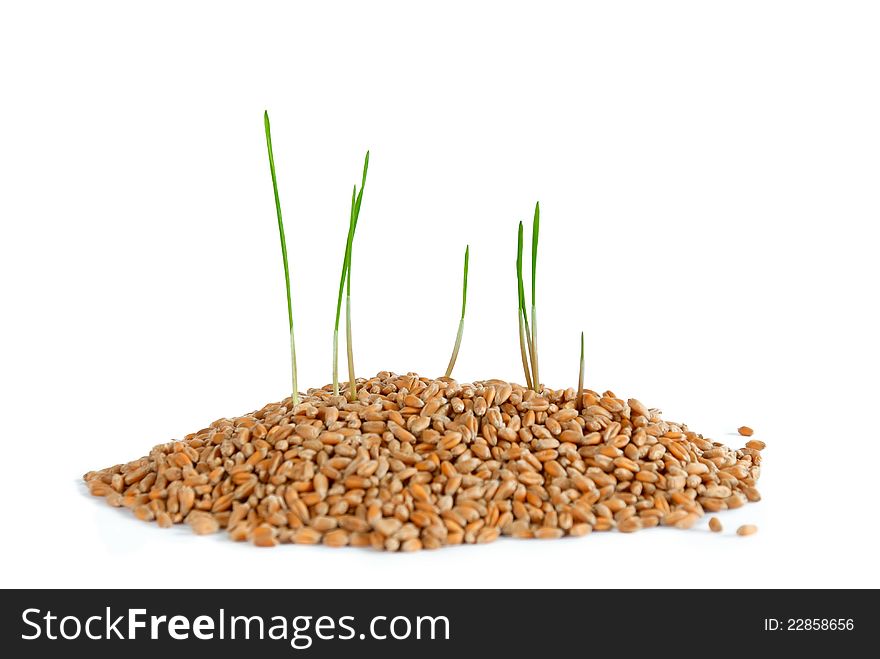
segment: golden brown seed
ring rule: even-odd
[[[186,516],[192,508],[195,500],[195,493],[193,489],[187,485],[179,489],[178,496],[180,512],[183,516]]]
[[[113,488],[109,484],[98,481],[91,481],[88,485],[90,492],[93,496],[106,496],[112,492],[113,492]]]
[[[134,508],[133,512],[137,518],[143,521],[150,521],[154,519],[154,514],[146,505],[141,505]]]
[[[393,518],[383,518],[373,523],[373,528],[386,536],[390,536],[397,532],[402,527],[402,523],[399,519]]]
[[[368,533],[353,533],[350,535],[349,542],[350,546],[355,547],[370,547],[370,537]]]
[[[573,536],[583,536],[589,534],[592,530],[592,526],[588,523],[575,523],[571,528],[568,533]]]
[[[328,492],[329,484],[327,476],[320,472],[314,476],[313,483],[314,491],[318,494],[321,499],[325,498]]]
[[[413,483],[410,487],[411,492],[414,499],[418,501],[427,501],[430,499],[430,495],[427,489],[423,486],[417,483]]]
[[[338,524],[338,520],[336,518],[327,516],[314,516],[310,522],[310,526],[317,531],[322,532],[330,531],[336,528]]]
[[[316,544],[321,541],[321,533],[309,527],[303,527],[296,532],[293,536],[293,542],[300,544]]]
[[[619,523],[617,527],[619,531],[626,533],[634,532],[643,528],[642,520],[638,517],[629,517]]]
[[[751,440],[746,443],[746,447],[755,450],[759,451],[763,450],[766,446],[765,442],[758,440]]]
[[[742,427],[738,428],[738,433],[743,436],[752,436],[754,431],[753,430],[753,429],[747,426],[740,426]]]
[[[241,523],[230,529],[229,533],[230,537],[233,541],[240,542],[248,539],[249,533],[247,525],[243,523]]]
[[[706,488],[705,496],[713,498],[718,498],[725,499],[731,496],[731,491],[729,487],[725,486],[718,485]]]
[[[664,525],[671,526],[683,529],[690,528],[696,521],[697,517],[698,516],[684,509],[680,509],[669,513],[664,517],[663,521]]]
[[[228,493],[215,500],[211,508],[211,512],[222,512],[228,510],[232,507],[233,499],[233,493]]]
[[[722,531],[723,527],[721,521],[716,517],[712,517],[709,521],[709,527],[711,531],[717,533]]]
[[[718,512],[727,509],[728,507],[726,500],[712,498],[701,500],[701,504],[704,510],[710,512]]]
[[[477,543],[487,543],[495,541],[499,537],[500,533],[500,529],[493,527],[483,527],[478,534],[476,540]]]
[[[541,539],[554,539],[562,537],[564,535],[564,531],[562,529],[549,527],[542,527],[535,530],[534,533],[534,537]]]
[[[758,529],[756,525],[747,524],[739,527],[736,532],[738,536],[748,536],[757,533]]]
[[[695,513],[689,513],[689,514],[677,522],[676,521],[675,527],[679,529],[687,529],[692,528],[698,520],[700,516]]]
[[[343,515],[337,519],[340,527],[350,532],[356,532],[365,533],[371,531],[371,525],[365,520],[354,515]]]
[[[217,532],[219,529],[219,524],[213,516],[207,515],[199,515],[190,521],[190,525],[192,529],[196,534],[203,535],[211,534]]]
[[[276,529],[269,526],[261,526],[253,531],[253,541],[256,546],[265,547],[272,547],[277,546],[278,542]]]
[[[337,547],[346,546],[349,542],[349,536],[348,532],[342,529],[337,529],[324,534],[323,539],[323,543],[328,546]]]

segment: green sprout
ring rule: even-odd
[[[464,263],[462,299],[461,314],[457,335],[450,361],[446,370],[445,377],[450,377],[458,355],[462,338],[464,325],[467,296],[468,273],[469,261],[469,244],[465,250]]]
[[[525,299],[522,272],[523,228],[522,222],[520,221],[518,231],[517,256],[516,264],[518,293],[518,319],[520,348],[523,368],[527,387],[532,390],[533,386],[530,369],[530,362],[526,347],[530,345],[530,335],[525,308]]]
[[[531,315],[532,319],[530,336],[531,342],[532,377],[535,390],[539,390],[540,386],[538,352],[537,339],[536,298],[536,274],[537,256],[540,221],[540,214],[539,203],[536,201],[532,230],[532,246],[531,291]]]
[[[522,272],[523,228],[522,222],[519,223],[518,234],[516,267],[517,271],[519,331],[520,348],[527,387],[536,391],[540,388],[538,361],[537,338],[536,295],[536,280],[537,256],[540,222],[540,204],[536,203],[534,218],[532,227],[531,308],[531,326],[529,322],[526,306]]]
[[[335,318],[333,348],[333,389],[334,395],[339,395],[338,372],[338,339],[343,291],[346,295],[346,333],[349,376],[349,399],[353,402],[356,398],[356,382],[354,372],[354,362],[352,341],[350,299],[351,277],[351,263],[352,247],[362,201],[369,161],[369,151],[367,151],[364,163],[361,188],[358,192],[356,184],[353,188],[348,232],[340,280]]]
[[[580,340],[580,362],[578,384],[578,389],[576,406],[579,410],[581,406],[583,398],[584,378],[585,367],[584,358],[584,333],[581,331]]]
[[[297,384],[297,370],[291,295],[289,270],[286,241],[284,229],[274,161],[269,118],[267,111],[264,111],[264,122],[269,161],[274,195],[283,261],[288,313],[292,378],[292,389],[291,402],[294,407],[299,404],[299,396]]]

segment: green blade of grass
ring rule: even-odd
[[[346,332],[347,350],[349,377],[349,400],[353,402],[356,400],[356,381],[354,373],[354,361],[352,343],[352,333],[350,319],[350,296],[346,295]]]
[[[353,402],[356,398],[356,383],[354,373],[354,365],[350,297],[351,275],[351,255],[357,219],[355,215],[356,203],[356,184],[353,188],[350,221],[350,234],[347,246],[347,252],[345,262],[346,292],[345,300],[346,304],[345,308],[346,314],[346,334],[347,360],[349,376],[349,400]]]
[[[270,169],[272,181],[283,260],[289,323],[292,381],[292,393],[291,398],[292,406],[298,405],[299,401],[297,382],[297,372],[292,305],[287,248],[278,189],[271,136],[270,123],[268,112],[264,110],[264,123]]]
[[[578,383],[578,391],[577,396],[576,407],[579,411],[582,407],[584,380],[585,367],[584,356],[584,333],[581,331],[580,340],[580,361]]]
[[[464,260],[462,303],[460,321],[452,355],[445,373],[445,377],[450,377],[458,355],[463,334],[463,330],[465,317],[467,296],[468,275],[469,263],[469,245],[467,245]]]
[[[529,360],[526,351],[526,340],[525,338],[526,330],[524,326],[524,316],[520,310],[519,317],[519,335],[521,356],[527,388],[532,390],[533,386],[530,374]]]
[[[356,400],[356,382],[354,364],[351,324],[351,310],[350,299],[353,243],[360,212],[368,169],[370,154],[367,150],[364,163],[361,188],[353,198],[350,224],[351,228],[351,234],[348,244],[346,264],[346,329],[349,375],[349,398],[352,402]]]
[[[351,254],[353,241],[359,217],[365,185],[369,162],[370,152],[366,152],[362,178],[362,183],[359,191],[355,188],[357,192],[356,198],[353,193],[352,208],[352,216],[350,222],[350,226],[351,238],[347,246],[346,286],[346,290],[350,293],[351,277]]]
[[[518,320],[519,338],[522,362],[526,384],[529,389],[533,388],[526,345],[530,342],[527,320],[525,313],[525,300],[522,273],[523,229],[522,223],[520,221],[518,231],[517,254],[516,264],[518,295]]]
[[[466,250],[464,259],[463,280],[462,302],[461,315],[461,319],[463,320],[466,312],[467,296],[468,275],[469,267],[469,245],[466,245]]]
[[[356,185],[352,192],[352,198],[346,244],[340,278],[334,327],[333,346],[333,389],[334,395],[339,395],[338,376],[338,338],[343,296],[347,279],[351,247],[354,231],[354,212],[356,197]]]
[[[532,307],[535,307],[536,285],[536,269],[538,248],[540,221],[540,213],[539,202],[536,202],[532,227],[532,241],[531,248],[532,256],[531,279],[531,295]]]
[[[536,272],[538,245],[540,222],[540,214],[539,203],[536,202],[535,210],[532,228],[532,247],[531,288],[531,314],[532,318],[530,335],[530,346],[532,369],[532,375],[534,386],[536,391],[540,389],[539,366],[537,339],[538,333],[537,329],[536,306]]]
[[[358,221],[365,185],[368,169],[370,153],[368,149],[366,153],[362,176],[362,183],[356,199],[354,211],[354,220],[355,230]]]
[[[522,276],[522,255],[523,243],[522,222],[520,222],[518,238],[518,259],[517,264],[518,274],[519,302],[524,326],[526,346],[528,354],[531,355],[532,343],[532,333],[530,327],[526,303],[526,297],[524,291],[524,280]],[[529,364],[531,364],[531,359],[529,356]]]
[[[341,316],[343,292],[347,292],[347,297],[350,296],[351,276],[351,257],[352,247],[364,191],[369,162],[369,151],[367,151],[364,164],[361,187],[359,193],[356,184],[353,188],[348,231],[339,287],[334,327],[333,348],[333,389],[334,395],[339,395],[338,376],[338,346],[339,324]],[[351,332],[350,323],[350,302],[347,302],[346,309],[347,328],[346,329],[349,357],[350,377],[353,372],[353,354],[350,336]],[[350,391],[354,387],[350,385]]]

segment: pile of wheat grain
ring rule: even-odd
[[[486,543],[505,535],[521,538],[554,538],[612,529],[628,532],[659,525],[690,528],[704,515],[761,499],[757,489],[763,443],[753,440],[743,449],[730,449],[664,419],[635,399],[621,400],[612,393],[584,392],[581,401],[573,389],[536,392],[497,379],[469,384],[384,373],[358,384],[358,401],[353,403],[328,388],[310,391],[292,411],[288,400],[238,418],[216,420],[210,427],[177,441],[156,446],[147,457],[84,475],[91,494],[105,497],[111,505],[130,507],[137,518],[167,527],[185,521],[199,535],[225,528],[234,540],[249,540],[262,547],[287,542],[409,551],[465,543]]]

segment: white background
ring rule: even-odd
[[[873,2],[445,2],[439,3],[140,3],[4,3],[0,12],[0,335],[4,505],[0,573],[2,586],[555,587],[880,586],[876,515],[878,428],[877,232],[880,171],[880,12]],[[521,378],[517,344],[514,267],[516,223],[543,203],[538,290],[542,378],[551,387],[575,386],[579,331],[586,332],[588,386],[639,399],[712,438],[741,446],[734,428],[747,423],[766,444],[761,503],[720,515],[726,532],[653,530],[633,535],[610,533],[552,542],[509,540],[407,555],[296,546],[268,550],[143,523],[88,496],[79,478],[85,471],[140,457],[152,446],[287,396],[289,379],[285,295],[262,120],[269,108],[291,259],[300,380],[304,389],[330,381],[332,321],[352,184],[358,180],[364,151],[371,148],[371,165],[353,260],[353,311],[356,364],[360,376],[386,369],[441,375],[456,331],[462,249],[472,246],[468,319],[456,374],[460,379]],[[732,530],[744,522],[759,524],[758,535],[739,539]]]

